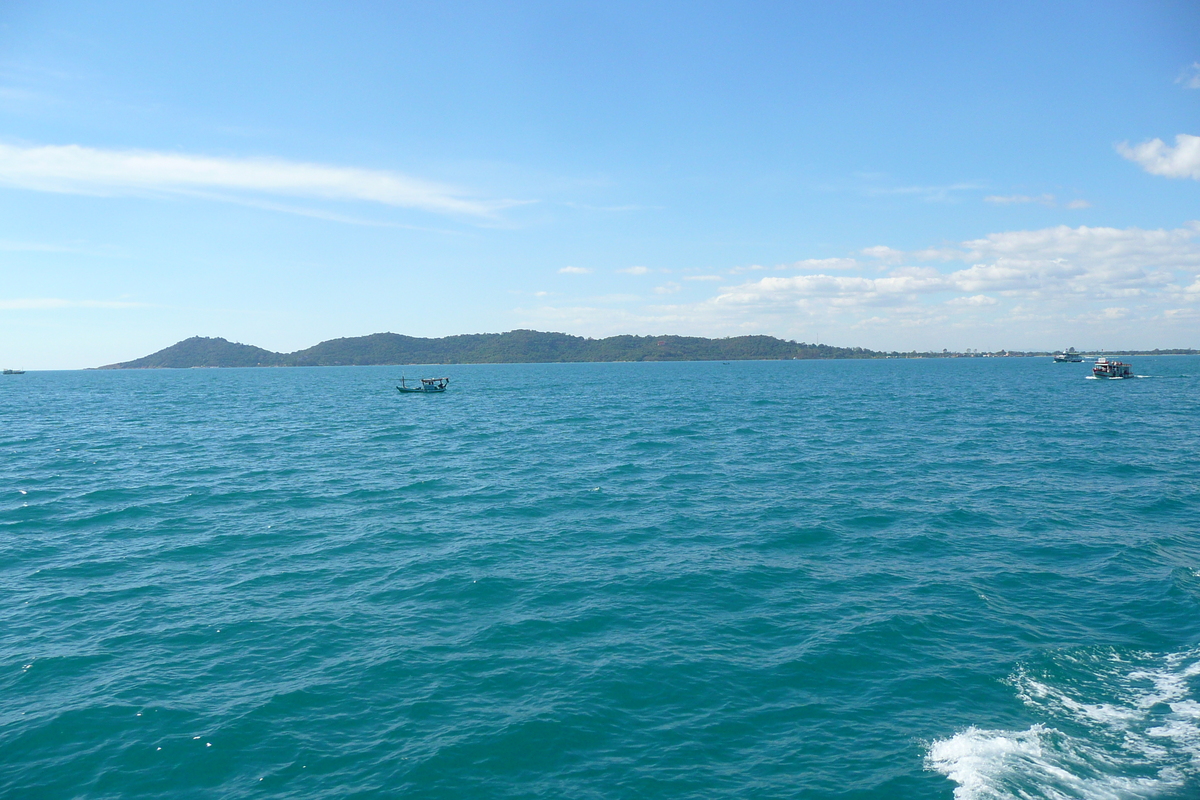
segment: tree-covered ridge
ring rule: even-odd
[[[283,366],[288,356],[254,346],[230,342],[222,338],[210,338],[196,336],[188,339],[152,354],[132,361],[104,366],[99,369],[183,368],[198,367],[234,367]]]
[[[219,338],[193,337],[134,361],[108,365],[100,369],[282,366],[309,366],[583,362],[828,359],[1050,355],[1046,352],[1001,351],[994,353],[915,352],[887,352],[794,342],[761,335],[711,339],[701,337],[624,335],[592,339],[560,333],[518,330],[497,334],[466,334],[433,339],[386,333],[329,340],[287,355]],[[1091,355],[1142,355],[1197,354],[1193,349],[1141,351],[1093,351]]]
[[[875,351],[791,342],[768,336],[745,336],[720,339],[674,336],[615,336],[602,339],[592,339],[560,333],[517,330],[499,334],[467,334],[434,339],[383,333],[327,341],[287,355],[219,338],[193,337],[134,361],[108,365],[101,369],[220,367],[377,365],[418,363],[445,364],[711,360],[759,360],[805,358],[870,358],[885,355]]]

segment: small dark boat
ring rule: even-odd
[[[3,372],[4,375],[17,375],[24,374],[25,371],[23,370],[4,369]]]
[[[396,387],[400,393],[440,393],[445,392],[449,382],[449,377],[433,378],[421,378],[418,385],[409,385],[403,376],[400,380],[400,385]]]

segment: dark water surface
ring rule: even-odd
[[[1088,381],[1089,367],[1039,359],[527,365],[32,373],[0,379],[0,796],[19,798],[952,798],[1179,798],[1200,796],[1200,357],[1137,357],[1137,381]],[[445,396],[398,396],[394,378],[436,372],[453,378]]]

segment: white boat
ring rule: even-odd
[[[1104,357],[1099,357],[1093,369],[1093,376],[1097,378],[1112,379],[1133,378],[1134,376],[1131,365],[1118,361],[1110,361]]]
[[[1055,363],[1079,363],[1084,361],[1083,356],[1075,351],[1073,347],[1066,349],[1060,353],[1054,354],[1053,359]]]

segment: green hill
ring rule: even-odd
[[[499,334],[467,334],[434,339],[382,333],[360,337],[333,339],[287,355],[218,338],[193,337],[137,360],[108,365],[100,369],[221,367],[374,365],[424,363],[435,364],[714,360],[818,358],[870,358],[885,355],[875,351],[791,342],[768,336],[745,336],[720,339],[673,336],[615,336],[602,339],[591,339],[560,333],[517,330]]]
[[[230,342],[222,338],[210,338],[197,336],[185,340],[152,354],[133,361],[104,366],[100,369],[188,368],[193,367],[234,367],[279,366],[283,364],[287,356],[254,346]]]

